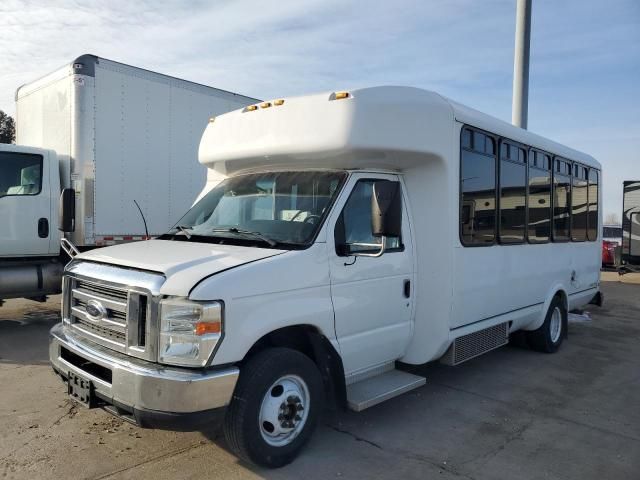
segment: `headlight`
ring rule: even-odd
[[[188,300],[184,298],[167,298],[160,301],[160,315],[159,362],[169,364],[184,366],[205,366],[221,337],[223,332],[223,307],[221,302],[197,302]]]

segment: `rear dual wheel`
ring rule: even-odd
[[[320,374],[315,364],[305,355],[297,351],[286,348],[270,348],[259,353],[250,359],[243,367],[231,402],[225,415],[224,432],[228,445],[235,454],[246,461],[272,468],[281,467],[291,462],[297,455],[311,436],[316,426],[323,403],[323,386]]]

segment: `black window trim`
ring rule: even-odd
[[[352,188],[338,215],[337,219],[333,227],[334,241],[334,251],[338,257],[346,257],[353,256],[353,253],[362,253],[360,252],[352,252],[342,253],[338,251],[338,247],[340,244],[337,240],[337,231],[340,224],[344,225],[344,221],[343,212],[355,190],[358,183],[367,181],[374,182],[383,180],[392,181],[397,181],[400,185],[400,189],[403,207],[402,209],[404,212],[405,206],[404,195],[402,182],[399,180],[393,180],[378,178],[362,177],[357,179]],[[386,249],[384,254],[391,253],[405,252],[405,245],[403,241],[404,231],[402,231],[399,239],[400,243],[399,247]],[[343,241],[342,245],[347,245],[346,239],[340,239]],[[344,235],[344,227],[342,227],[342,232]],[[344,185],[346,187],[347,183],[346,181]],[[362,252],[367,252],[366,250]]]
[[[39,157],[40,172],[40,176],[38,190],[36,193],[24,194],[10,194],[0,195],[0,199],[7,197],[15,197],[36,196],[42,194],[42,188],[44,173],[44,164],[43,155],[35,153],[21,152],[4,151],[1,153],[9,153],[14,155],[18,155],[35,157]]]
[[[566,158],[558,155],[553,155],[552,160],[552,212],[551,235],[552,243],[567,243],[571,242],[572,234],[571,230],[572,218],[572,205],[573,175],[573,162]],[[569,222],[568,234],[567,239],[557,239],[555,233],[555,209],[556,205],[555,198],[555,186],[556,188],[555,180],[557,174],[562,175],[568,175],[570,179],[569,184],[568,206]],[[558,172],[556,166],[556,161],[558,161],[569,166],[569,174],[562,171]]]
[[[588,236],[588,230],[589,232],[588,223],[588,204],[589,206],[588,193],[589,181],[588,177],[589,167],[577,161],[573,161],[571,164],[572,177],[571,186],[571,204],[570,227],[570,236],[571,242],[578,243],[583,243],[589,241]],[[586,184],[587,191],[586,212],[585,211],[586,218],[584,235],[584,239],[574,239],[573,230],[573,197],[574,181],[576,178],[580,179],[579,174],[577,178],[575,174],[576,170],[576,166],[578,170],[585,167],[587,173]]]
[[[600,172],[597,168],[591,167],[587,167],[587,236],[587,241],[593,242],[597,241],[599,234],[599,230],[600,200]],[[595,184],[597,188],[596,201],[595,203],[596,207],[596,225],[594,229],[596,233],[595,238],[592,239],[589,233],[591,232],[590,223],[590,192],[591,180],[590,178],[592,169],[596,174],[596,182]]]
[[[498,231],[498,193],[499,171],[497,165],[494,169],[494,234],[492,243],[468,243],[463,239],[461,218],[463,202],[462,201],[463,192],[462,187],[462,156],[463,150],[484,155],[489,157],[493,157],[496,163],[499,163],[500,152],[498,143],[499,143],[500,136],[479,128],[464,123],[460,131],[459,166],[459,178],[458,187],[459,191],[458,198],[459,205],[458,212],[458,230],[459,240],[462,246],[471,248],[482,247],[491,247],[497,245]],[[462,136],[465,130],[469,130],[473,132],[478,132],[490,137],[494,140],[494,155],[490,155],[473,149],[474,148],[467,148],[462,146]]]
[[[551,243],[575,243],[594,242],[598,239],[600,222],[599,217],[600,203],[601,169],[576,161],[571,160],[563,156],[553,154],[545,150],[516,141],[468,124],[462,124],[459,137],[458,188],[458,234],[460,243],[464,247],[490,247],[496,245],[502,245],[507,246],[528,244],[537,245]],[[494,203],[495,201],[494,238],[492,243],[466,243],[463,238],[461,218],[463,205],[462,200],[463,191],[462,186],[462,151],[468,151],[488,156],[492,155],[469,148],[463,146],[463,137],[465,130],[481,133],[493,139],[495,151],[493,156],[496,163],[494,172],[495,190]],[[503,160],[501,154],[501,149],[503,142],[523,148],[525,152],[526,178],[526,190],[525,211],[526,225],[524,242],[504,243],[500,241],[500,199],[501,195],[500,172],[500,165]],[[587,227],[585,240],[573,240],[572,231],[573,220],[572,203],[574,172],[575,165],[585,168],[587,173],[587,205],[589,205],[589,195],[590,175],[592,170],[596,172],[596,185],[598,189],[598,197],[596,201],[598,216],[595,239],[589,238],[589,211],[587,207]],[[532,241],[529,237],[529,172],[530,168],[549,173],[551,182],[550,223],[550,233],[547,241]],[[566,175],[570,178],[569,205],[569,226],[568,239],[555,239],[555,182],[556,174]],[[550,164],[548,169],[542,167],[530,165],[531,152],[536,152],[549,156]],[[557,172],[556,165],[556,159],[569,167],[569,172],[563,171]],[[506,157],[504,161],[520,164]]]
[[[525,244],[528,240],[528,189],[529,176],[528,171],[528,164],[529,158],[527,146],[519,142],[514,141],[505,137],[499,137],[499,143],[497,161],[497,173],[496,192],[497,192],[496,205],[497,216],[496,223],[497,234],[496,239],[499,244],[505,246],[512,246]],[[501,206],[502,192],[501,177],[502,161],[509,162],[524,167],[525,171],[525,224],[523,240],[516,242],[504,242],[501,238]],[[501,153],[503,144],[507,144],[524,150],[524,163],[507,158],[503,159]]]
[[[528,164],[527,165],[527,243],[533,245],[538,245],[552,243],[553,221],[553,164],[553,154],[544,150],[534,147],[529,147],[528,159],[531,158],[531,152],[538,153],[548,156],[549,162],[549,169]],[[528,235],[529,205],[529,197],[530,193],[529,188],[529,182],[530,176],[528,171],[532,169],[548,173],[550,184],[549,199],[550,197],[549,206],[549,234],[547,240],[540,241],[531,239]]]

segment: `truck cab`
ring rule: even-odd
[[[58,198],[60,194],[60,178],[58,158],[55,151],[25,146],[0,144],[0,214],[3,224],[0,234],[0,298],[9,298],[26,296],[38,298],[43,295],[60,291],[59,279],[62,266],[58,261],[60,250],[60,237],[57,230],[58,218]],[[59,272],[55,277],[57,281],[48,281],[52,271]]]

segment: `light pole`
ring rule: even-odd
[[[512,124],[527,130],[528,110],[529,60],[530,54],[531,16],[532,0],[517,0],[515,40],[514,65],[513,89],[512,110]]]

